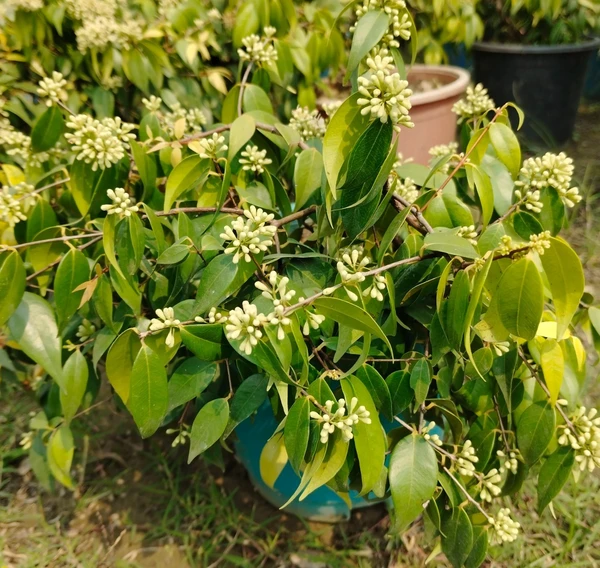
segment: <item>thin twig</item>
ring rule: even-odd
[[[471,496],[463,485],[459,481],[450,471],[446,466],[442,466],[443,470],[447,473],[464,494],[469,502],[475,506],[486,518],[490,523],[493,520],[478,502]]]
[[[393,194],[392,198],[394,202],[399,204],[402,206],[402,210],[406,208],[410,208],[411,215],[415,217],[417,221],[424,230],[428,233],[433,233],[434,231],[431,226],[424,217],[419,209],[408,201],[402,197],[396,194]]]
[[[18,249],[25,248],[36,245],[40,244],[44,244],[56,242],[63,242],[71,240],[93,238],[103,235],[101,231],[96,231],[96,232],[84,234],[72,235],[66,235],[59,237],[54,238],[46,239],[13,245],[9,247],[0,247],[0,250],[5,249]]]
[[[253,62],[250,62],[246,69],[241,81],[240,86],[240,93],[239,91],[237,106],[238,114],[240,117],[243,113],[242,108],[243,97],[245,89],[251,70],[253,66]]]
[[[316,210],[318,206],[314,205],[303,210],[298,211],[289,215],[278,220],[272,220],[271,225],[278,227],[287,224],[296,220],[302,219],[313,214]]]

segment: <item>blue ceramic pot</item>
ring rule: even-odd
[[[259,409],[254,417],[243,422],[236,428],[237,440],[235,444],[237,458],[245,467],[253,484],[261,495],[274,506],[279,508],[288,501],[300,484],[300,479],[288,462],[276,481],[274,488],[267,486],[262,479],[260,473],[260,455],[266,443],[274,433],[278,424],[274,416],[270,405],[267,400]],[[312,493],[300,502],[297,498],[285,508],[285,512],[313,521],[324,522],[337,522],[349,519],[351,510],[374,505],[383,501],[372,494],[366,499],[358,496],[358,492],[350,490],[351,507],[330,488],[323,486]],[[399,425],[382,419],[382,424],[387,432]],[[436,432],[441,436],[441,430]]]

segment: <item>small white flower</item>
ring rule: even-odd
[[[461,452],[457,454],[457,458],[456,463],[458,472],[462,475],[468,477],[472,477],[475,472],[475,468],[474,464],[478,462],[479,460],[477,456],[470,440],[466,440],[462,447]]]
[[[239,159],[239,163],[242,164],[242,170],[251,171],[260,174],[264,172],[264,167],[272,163],[272,159],[266,158],[267,150],[259,150],[257,146],[247,145],[244,151],[241,152],[242,158]]]
[[[258,312],[257,306],[244,300],[241,308],[237,307],[229,312],[228,322],[225,326],[227,339],[237,340],[241,341],[240,346],[240,350],[249,355],[262,337],[263,336],[262,329],[268,322],[268,316]]]
[[[135,200],[122,188],[116,188],[107,190],[107,195],[113,203],[101,205],[101,210],[106,211],[108,215],[114,214],[123,217],[129,217],[132,213],[136,213],[139,211],[139,207],[135,204]]]
[[[207,319],[197,316],[194,318],[196,322],[200,323],[217,324],[221,324],[227,322],[227,316],[217,311],[218,310],[214,307],[210,309]]]
[[[10,227],[14,227],[17,223],[28,220],[26,214],[35,203],[35,196],[28,197],[34,189],[32,185],[25,183],[20,183],[14,186],[9,186],[3,185],[0,189],[0,221],[6,222]]]
[[[580,406],[572,415],[570,419],[573,430],[567,424],[561,425],[557,428],[558,436],[558,444],[565,446],[570,446],[575,452],[575,459],[580,471],[587,471],[592,472],[596,467],[600,467],[600,417],[596,408],[593,408],[588,411],[586,407]]]
[[[477,246],[477,242],[476,238],[478,234],[476,230],[474,224],[469,226],[464,226],[459,228],[457,232],[457,236],[467,239],[469,242],[475,246]]]
[[[350,405],[346,409],[346,400],[342,398],[336,401],[330,400],[326,401],[325,406],[325,410],[320,412],[310,411],[310,417],[318,423],[322,425],[321,430],[320,437],[321,443],[327,443],[330,435],[334,432],[336,428],[340,430],[344,441],[348,442],[354,437],[352,427],[359,422],[367,424],[371,424],[370,413],[366,410],[364,406],[358,406],[358,399],[354,397],[350,400]]]
[[[220,237],[226,241],[230,241],[224,250],[225,254],[233,254],[233,263],[237,264],[242,257],[247,262],[252,262],[251,254],[257,254],[268,251],[268,247],[273,245],[273,236],[277,231],[277,227],[268,224],[274,217],[274,215],[265,213],[262,209],[251,206],[249,209],[244,211],[245,220],[241,217],[236,218],[231,224],[224,227],[223,232]]]
[[[161,107],[162,103],[162,98],[152,95],[148,98],[142,98],[142,102],[148,111],[155,113],[159,111]]]
[[[537,235],[531,235],[528,244],[531,250],[535,251],[540,255],[544,254],[545,250],[551,247],[551,235],[550,231],[545,231]]]
[[[411,107],[410,97],[413,93],[408,87],[408,82],[402,79],[398,73],[390,73],[379,69],[366,77],[358,77],[358,92],[363,96],[357,100],[358,105],[363,107],[361,114],[377,118],[384,123],[390,120],[395,130],[399,131],[401,126],[412,128],[414,124],[411,120],[409,114]]]
[[[292,111],[292,117],[290,120],[289,125],[300,134],[301,138],[305,141],[314,138],[321,138],[324,136],[326,129],[326,125],[324,120],[319,114],[317,110],[310,110],[306,107],[298,107]]]
[[[52,104],[67,101],[68,95],[64,87],[68,84],[61,72],[54,71],[51,78],[49,77],[43,79],[39,82],[39,86],[36,92],[42,97],[47,98],[46,105],[48,106],[52,106]]]
[[[498,545],[507,542],[513,542],[519,534],[520,524],[512,519],[508,508],[501,508],[496,517],[491,519],[492,528],[490,542],[493,545]]]
[[[238,48],[238,54],[241,60],[253,62],[260,65],[267,64],[272,64],[276,62],[279,57],[275,48],[272,44],[272,38],[268,37],[262,38],[255,34],[253,34],[242,39],[243,48]],[[267,28],[265,28],[265,33],[267,33]]]
[[[479,497],[483,500],[491,503],[493,498],[501,494],[501,488],[497,484],[502,481],[502,477],[497,469],[493,468],[481,479],[482,486]]]
[[[213,133],[211,138],[203,138],[192,142],[187,146],[202,158],[217,161],[219,157],[219,154],[222,154],[229,149],[227,145],[226,146],[224,136],[217,133]]]
[[[96,329],[95,326],[88,320],[84,318],[82,322],[78,327],[76,335],[82,343],[86,341],[95,333]]]
[[[164,307],[166,308],[156,310],[156,314],[158,317],[150,320],[149,331],[160,331],[167,328],[169,331],[165,341],[167,347],[172,348],[175,343],[175,331],[181,324],[180,320],[176,319],[173,307]]]
[[[480,83],[475,86],[468,86],[465,97],[454,104],[452,111],[459,116],[461,120],[477,118],[495,108],[495,104],[488,94],[488,90]]]

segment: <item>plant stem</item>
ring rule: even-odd
[[[89,238],[94,238],[100,236],[102,236],[102,232],[98,231],[92,233],[73,235],[66,235],[59,237],[24,243],[19,244],[11,246],[0,247],[0,251],[2,248],[9,249],[18,249],[25,248],[36,245],[40,244],[44,244],[56,242],[63,242],[71,240]]]
[[[443,470],[447,473],[464,494],[468,501],[472,504],[485,516],[490,524],[493,520],[478,502],[470,495],[466,489],[454,475],[450,471],[446,466],[442,466]]]
[[[246,84],[248,80],[251,70],[253,66],[253,62],[250,62],[246,69],[241,81],[240,86],[240,90],[238,98],[237,107],[238,114],[240,117],[243,113],[242,107],[243,96],[245,89]]]
[[[283,225],[287,224],[296,220],[302,219],[312,214],[317,210],[317,206],[314,205],[303,210],[298,211],[289,215],[278,220],[274,220],[269,224],[279,227]]]
[[[413,205],[402,197],[394,193],[392,199],[395,203],[400,205],[402,211],[406,208],[410,208],[411,214],[413,216],[416,218],[416,222],[428,233],[433,233],[433,229],[424,217],[421,212],[417,207]]]

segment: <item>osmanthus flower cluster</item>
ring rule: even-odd
[[[479,89],[473,90],[461,145],[433,148],[430,166],[404,162],[397,154],[398,127],[409,124],[409,90],[391,64],[403,51],[389,45],[395,16],[402,22],[402,2],[363,3],[356,32],[377,18],[390,23],[376,47],[355,33],[351,52],[365,54],[348,75],[358,77],[356,92],[320,117],[306,81],[295,83],[290,47],[306,30],[275,10],[263,15],[253,31],[237,27],[256,6],[245,2],[214,23],[238,29],[224,45],[219,67],[228,68],[222,98],[208,101],[192,85],[197,79],[210,91],[208,68],[174,67],[168,81],[149,80],[145,91],[118,92],[116,118],[110,94],[62,67],[63,79],[44,68],[27,92],[45,91],[27,100],[28,123],[15,116],[17,94],[8,87],[0,108],[1,155],[0,180],[0,380],[33,387],[40,406],[23,441],[38,476],[74,489],[81,459],[78,414],[96,412],[97,392],[111,392],[120,412],[128,412],[143,438],[167,429],[177,450],[220,462],[238,432],[271,413],[276,425],[262,455],[263,464],[278,455],[276,473],[286,460],[297,474],[299,499],[326,485],[344,497],[352,489],[390,503],[390,532],[400,534],[424,514],[431,520],[433,544],[454,567],[479,567],[495,547],[529,531],[527,516],[516,520],[511,508],[522,480],[534,478],[540,515],[555,498],[571,472],[581,477],[599,465],[599,417],[579,403],[588,349],[579,337],[585,331],[598,335],[595,300],[585,296],[582,265],[576,253],[559,235],[577,193],[572,191],[572,162],[559,153],[516,164],[520,149],[504,106],[495,110]],[[199,17],[191,3],[168,2],[155,6],[165,38],[176,18]],[[131,76],[131,57],[159,56],[151,32],[133,53],[120,51],[124,67]],[[497,199],[489,172],[502,172],[504,198]],[[171,44],[186,53],[196,29]],[[472,535],[456,545],[455,534]]]
[[[470,120],[484,115],[495,108],[495,104],[488,94],[488,90],[480,83],[476,85],[468,87],[465,97],[453,105],[453,112],[458,116],[460,120]]]

